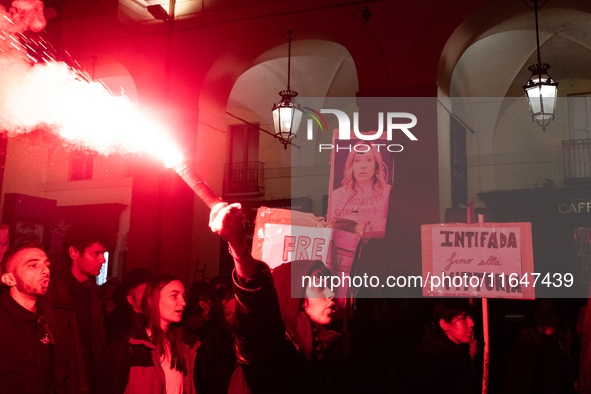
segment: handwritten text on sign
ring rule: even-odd
[[[481,297],[502,296],[506,293],[512,293],[511,297],[519,297],[522,290],[519,286],[512,287],[506,286],[507,282],[503,276],[515,273],[520,277],[522,273],[521,264],[521,229],[517,227],[471,227],[458,225],[446,227],[432,227],[433,275],[459,276],[468,278],[472,277],[487,278],[480,287],[470,289],[471,292],[477,291]],[[464,287],[456,288],[450,280],[440,286],[435,292],[440,294],[461,293]]]

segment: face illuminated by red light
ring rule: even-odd
[[[9,286],[11,286],[11,294],[15,296],[12,292],[18,292],[22,297],[36,298],[45,295],[49,286],[50,274],[49,267],[50,263],[44,251],[36,248],[28,248],[20,251],[13,256],[13,260],[10,265],[12,268],[9,273],[2,274],[2,281]]]
[[[165,332],[170,324],[180,322],[184,308],[187,305],[184,299],[185,291],[183,284],[178,280],[174,280],[164,286],[160,292],[159,310],[160,316],[160,323],[162,328]]]
[[[464,343],[470,343],[473,337],[473,331],[474,323],[472,319],[469,315],[463,313],[454,317],[451,322],[447,322],[443,319],[440,320],[441,327],[444,331],[448,338],[457,344]]]
[[[332,320],[333,308],[335,304],[333,300],[335,294],[331,291],[329,287],[323,286],[314,286],[315,283],[313,279],[308,286],[305,293],[306,298],[304,301],[304,310],[312,321],[320,325],[328,325]],[[316,283],[325,284],[317,279],[320,278],[312,278],[316,279]]]
[[[85,282],[90,276],[95,276],[99,275],[102,266],[106,261],[104,254],[106,252],[106,248],[98,243],[95,242],[86,248],[83,253],[82,253],[73,247],[70,247],[69,251],[72,262],[72,272],[77,279],[81,282]]]

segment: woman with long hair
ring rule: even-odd
[[[194,360],[199,343],[196,336],[190,334],[183,330],[179,323],[186,303],[184,299],[185,293],[183,283],[172,275],[163,274],[155,277],[148,282],[142,300],[142,313],[138,315],[128,336],[116,342],[105,351],[102,358],[97,393],[190,394],[196,393],[193,377]]]
[[[387,168],[384,163],[378,146],[370,142],[358,141],[352,148],[347,157],[340,188],[334,190],[331,203],[331,219],[348,219],[366,225],[366,232],[373,231],[379,233],[385,231],[389,194],[392,186],[388,184]]]

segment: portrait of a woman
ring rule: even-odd
[[[358,141],[348,154],[345,162],[341,187],[333,191],[331,202],[331,220],[345,219],[352,220],[358,223],[365,224],[364,234],[366,238],[379,238],[384,236],[385,232],[389,197],[391,186],[388,182],[388,169],[383,159],[378,145],[364,141]],[[386,150],[383,145],[381,150]]]

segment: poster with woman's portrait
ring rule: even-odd
[[[357,139],[342,141],[337,138],[333,137],[333,149],[331,157],[331,182],[329,192],[328,220],[351,220],[364,225],[364,238],[383,238],[385,234],[389,198],[394,178],[394,153],[389,150],[389,141],[385,138],[368,141]]]

